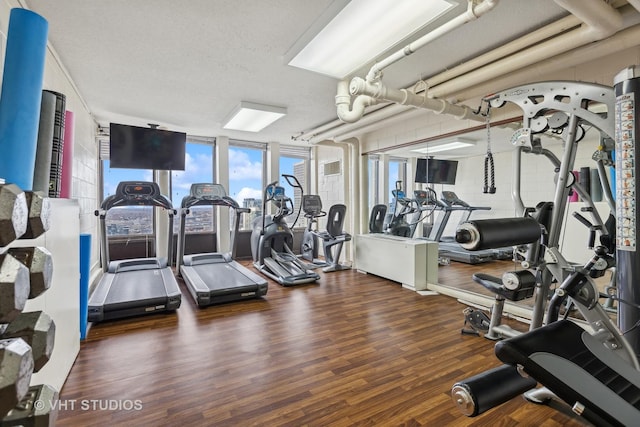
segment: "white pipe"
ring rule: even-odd
[[[580,21],[572,14],[542,28],[484,54],[457,66],[428,78],[426,82],[428,87],[439,84],[481,67],[534,44],[552,37],[579,25]],[[321,135],[330,130],[338,127],[342,128],[349,127],[341,119],[336,119],[293,137],[297,140],[319,140],[324,139]],[[376,122],[390,116],[408,111],[405,107],[393,104],[367,114],[357,123],[362,125]]]
[[[477,19],[492,10],[497,4],[499,0],[486,0],[477,5],[473,6],[473,0],[469,0],[467,11],[442,25],[396,52],[373,66],[368,73],[366,77],[366,82],[371,82],[379,80],[383,69],[405,57],[410,55],[422,47],[434,40],[469,22]]]
[[[378,102],[372,98],[367,96],[357,97],[354,101],[351,107],[351,97],[349,94],[348,82],[342,81],[338,83],[337,94],[335,98],[338,116],[343,122],[352,123],[360,119],[363,115],[366,106],[374,105]]]
[[[615,9],[603,2],[589,2],[588,6],[581,8],[586,2],[579,0],[556,0],[561,6],[565,5],[571,13],[575,13],[585,20],[585,25],[575,30],[502,59],[475,71],[454,79],[430,89],[430,95],[436,98],[440,96],[447,96],[453,93],[506,74],[547,59],[575,48],[604,38],[616,32],[623,26],[622,15]],[[385,88],[380,81],[376,84],[365,82],[361,79],[355,78],[351,81],[350,90],[352,94],[361,93],[370,98],[378,97],[405,105],[410,105],[433,109],[437,112],[454,115],[460,118],[474,118],[472,111],[465,106],[454,105],[442,100],[423,97],[413,94],[409,95],[406,89],[396,90]],[[354,123],[354,115],[351,114],[349,123]],[[586,23],[592,24],[587,27]]]
[[[604,1],[566,0],[554,0],[556,4],[568,11],[582,21],[586,26],[594,39],[603,39],[613,34],[622,27],[622,18],[619,12]]]
[[[444,83],[430,89],[430,95],[435,97],[444,96],[496,78],[519,69],[529,66],[587,44],[610,36],[622,28],[623,23],[621,14],[603,1],[587,2],[583,0],[555,0],[562,6],[561,2],[572,3],[570,12],[579,14],[590,21],[595,21],[600,24],[592,27],[584,25],[577,29],[559,36],[551,40],[536,45],[495,62],[475,71]],[[603,17],[602,21],[598,21],[599,17],[591,16],[596,11]],[[587,4],[591,5],[584,11],[577,9]],[[594,4],[600,5],[596,8]]]
[[[573,15],[569,15],[535,31],[501,46],[452,68],[430,77],[426,81],[427,87],[431,87],[449,80],[474,70],[538,43],[560,34],[577,26],[581,23],[579,19]]]

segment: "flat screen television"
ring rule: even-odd
[[[442,184],[454,185],[456,178],[458,161],[452,160],[441,160],[429,158],[430,159],[417,159],[415,182],[419,183]]]
[[[168,170],[185,170],[185,162],[186,133],[150,128],[111,123],[110,128],[110,168],[122,168]]]

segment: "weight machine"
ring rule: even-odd
[[[496,344],[496,354],[504,365],[455,384],[452,390],[453,401],[467,416],[475,416],[524,392],[529,400],[557,407],[557,402],[595,425],[635,425],[640,414],[637,403],[640,397],[640,368],[637,357],[640,347],[640,295],[634,289],[640,270],[637,248],[638,211],[636,205],[637,170],[635,164],[638,152],[635,143],[639,121],[635,111],[640,97],[640,69],[630,66],[616,75],[614,89],[598,85],[566,82],[551,82],[523,86],[502,92],[491,100],[499,106],[508,100],[517,103],[524,111],[525,126],[513,137],[517,144],[531,144],[534,134],[558,126],[566,126],[565,147],[559,167],[554,206],[550,228],[543,241],[545,249],[537,269],[535,288],[536,298],[532,328],[528,333],[513,336]],[[580,268],[568,264],[557,249],[560,227],[570,186],[583,196],[580,186],[570,180],[580,123],[587,123],[599,129],[605,138],[615,138],[616,159],[615,240],[617,289],[613,287],[611,297],[618,301],[618,328],[614,325],[605,309],[599,303],[600,295],[592,279],[615,263],[605,244],[614,242],[608,230],[591,210],[593,222],[588,222],[591,233],[600,232],[602,246],[598,246],[592,259]],[[459,232],[459,240],[466,244],[486,246],[505,238],[505,234],[481,233],[482,226],[489,232],[491,223],[467,227]],[[568,320],[557,321],[560,304],[567,299],[577,306],[590,328],[590,333]],[[594,156],[607,201],[614,207],[604,171],[603,153],[599,151]],[[547,310],[546,325],[541,327],[550,277],[563,284],[557,288]],[[595,105],[604,105],[606,112],[596,113]],[[507,284],[496,285],[496,291],[507,291]],[[544,387],[533,389],[539,381]]]

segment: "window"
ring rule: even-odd
[[[287,174],[295,176],[303,188],[305,194],[309,193],[308,177],[309,161],[309,150],[299,150],[299,153],[293,153],[296,149],[288,147],[280,150],[282,151],[291,152],[292,154],[280,157],[279,162],[279,175]],[[290,225],[293,224],[301,208],[301,193],[299,189],[295,189],[288,184],[285,178],[280,178],[280,185],[284,187],[286,195],[291,198],[295,209],[293,213],[286,218],[286,222]],[[306,221],[302,212],[295,226],[306,226]]]
[[[262,196],[265,184],[263,182],[263,171],[265,148],[260,144],[255,144],[234,142],[230,142],[229,155],[229,185],[228,194],[242,207],[250,208],[251,213],[243,215],[240,224],[240,230],[249,230],[254,219],[262,215]]]
[[[186,147],[185,171],[171,171],[171,198],[173,205],[176,209],[180,208],[183,198],[189,194],[190,188],[193,183],[213,183],[214,179],[213,140],[206,140],[198,141],[196,138],[188,137]],[[196,206],[190,209],[190,214],[186,217],[185,230],[186,233],[210,233],[216,231],[215,222],[216,209],[211,206]],[[175,218],[174,233],[179,233],[180,217]]]
[[[396,183],[398,183],[401,190],[407,194],[409,190],[410,186],[406,180],[406,159],[400,159],[394,158],[389,160],[388,164],[389,170],[389,193],[390,191],[389,203],[390,211],[393,212],[395,207],[395,200],[392,191],[396,189]]]
[[[147,206],[129,206],[115,208],[108,210],[106,217],[107,236],[138,235],[154,235],[154,230],[153,207]],[[110,160],[103,160],[103,201],[107,196],[115,194],[118,183],[124,181],[152,181],[152,170],[110,168]]]

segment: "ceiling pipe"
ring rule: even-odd
[[[435,97],[444,96],[496,78],[519,69],[535,64],[571,50],[608,37],[623,29],[623,18],[622,14],[603,1],[599,0],[586,2],[582,0],[554,0],[562,7],[566,7],[569,12],[575,15],[584,17],[585,21],[578,29],[562,34],[550,40],[546,41],[487,65],[479,69],[429,89],[430,95]]]
[[[585,58],[594,57],[616,53],[635,46],[640,38],[640,25],[635,25],[619,32],[615,35],[604,40],[590,44],[574,50],[566,54],[560,55],[538,64],[517,71],[501,77],[497,80],[474,87],[472,91],[456,94],[464,100],[473,99],[495,89],[496,85],[503,88],[513,87],[555,71],[577,66],[585,62]],[[380,129],[394,120],[409,118],[416,112],[421,111],[415,109],[403,110],[403,111],[395,116],[377,121],[369,120],[367,125],[358,128],[347,126],[331,132],[331,137],[337,140],[360,135]],[[326,138],[330,135],[326,132],[318,136]],[[367,114],[362,121],[369,119],[371,115]],[[640,15],[637,20],[640,21]]]
[[[577,26],[581,23],[575,16],[570,15],[530,33],[526,37],[522,37],[452,68],[430,77],[426,82],[428,87],[439,84],[481,67],[539,42],[550,38]],[[413,110],[405,106],[394,104],[389,104],[365,115],[358,123],[364,124],[364,120],[370,120],[366,123],[374,123],[381,119],[404,112]],[[341,119],[336,119],[293,137],[294,140],[308,140],[312,138],[317,141],[323,138],[315,137],[333,128],[348,126]]]
[[[474,6],[474,0],[468,0],[468,7],[466,12],[456,17],[413,42],[381,61],[373,65],[366,77],[366,82],[374,82],[381,78],[383,69],[405,57],[410,55],[427,44],[463,25],[477,19],[492,10],[497,5],[499,0],[486,0]]]
[[[353,123],[359,120],[364,115],[365,107],[376,104],[378,101],[372,97],[368,96],[362,96],[357,98],[353,101],[353,105],[351,105],[351,97],[349,93],[349,83],[343,80],[338,83],[337,94],[335,98],[335,102],[338,116],[346,123]]]
[[[405,57],[410,55],[428,43],[489,12],[498,4],[498,0],[485,0],[475,6],[473,0],[469,0],[467,12],[444,24],[374,65],[366,76],[366,80],[356,77],[350,83],[346,92],[346,81],[339,82],[336,99],[337,114],[340,120],[346,123],[354,123],[362,118],[366,107],[382,101],[393,102],[416,107],[430,109],[440,113],[453,115],[460,118],[466,118],[473,114],[471,109],[452,105],[443,100],[431,100],[425,95],[418,95],[406,89],[390,89],[385,87],[380,80],[383,69]],[[352,102],[351,95],[356,96]]]
[[[543,43],[536,45],[495,62],[475,71],[448,81],[428,90],[431,97],[445,96],[488,81],[555,56],[564,52],[610,36],[620,30],[623,26],[623,15],[603,1],[591,2],[586,6],[584,0],[555,0],[559,5],[567,8],[569,12],[584,19],[581,27]],[[425,97],[417,101],[414,96],[406,95],[408,89],[390,90],[380,83],[381,87],[362,85],[359,78],[350,88],[352,95],[363,87],[364,96],[374,97],[383,94],[390,94],[395,98],[392,102],[405,100],[419,102],[423,99],[434,99]],[[465,117],[463,112],[458,108],[443,107],[442,102],[454,106],[454,105],[438,99],[439,103],[428,101],[419,106],[424,108],[435,106],[437,112],[440,108],[442,113]],[[334,137],[337,133],[334,127],[329,130],[314,134],[311,141],[329,137]],[[398,115],[404,109],[403,105],[418,106],[410,103],[406,104],[398,104]],[[469,116],[468,118],[477,119],[477,117]],[[625,14],[629,15],[629,8]],[[454,107],[464,107],[459,105]]]

